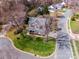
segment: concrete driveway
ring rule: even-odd
[[[73,53],[70,42],[70,37],[68,33],[68,24],[67,26],[69,18],[72,14],[72,12],[69,8],[64,14],[64,18],[60,18],[59,22],[58,23],[58,28],[59,28],[63,29],[57,32],[57,45],[56,54],[56,58],[54,59],[73,59]]]

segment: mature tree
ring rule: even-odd
[[[0,22],[3,22],[3,23],[8,23],[8,22],[11,22],[12,24],[15,24],[15,27],[17,27],[17,29],[20,29],[24,27],[22,25],[20,25],[25,17],[25,14],[26,14],[25,5],[21,2],[22,0],[2,0],[0,1]],[[16,28],[15,29],[16,29]]]
[[[12,0],[8,1],[10,0],[6,0],[4,1],[0,1],[2,2],[0,6],[0,15],[2,20],[10,20],[12,17],[15,22],[15,18],[17,20],[21,18],[24,18],[25,17],[25,13],[27,13],[23,10],[25,9],[24,3],[23,5],[20,1],[19,3],[18,0]]]

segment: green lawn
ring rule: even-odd
[[[75,40],[69,42],[71,42],[72,50],[73,51],[73,57],[74,57],[74,59],[77,59],[77,53],[78,53],[79,56],[79,41]],[[76,45],[74,45],[74,42]],[[75,51],[75,50],[77,50]],[[78,52],[76,53],[76,52]],[[76,48],[76,49],[75,49]]]
[[[75,41],[76,42],[76,46],[79,54],[79,41]]]
[[[74,42],[70,41],[73,53],[74,57],[75,56],[75,52],[74,48],[73,43]]]
[[[73,33],[78,34],[79,32],[79,22],[77,21],[72,21],[70,22],[71,28]]]
[[[24,38],[22,34],[16,36],[13,34],[12,33],[14,32],[8,32],[7,36],[8,36],[13,40],[15,47],[26,52],[28,52],[32,53],[36,55],[45,56],[47,56],[51,54],[55,51],[55,45],[56,43],[54,38],[48,38],[51,39],[47,42],[44,42],[43,39],[45,38],[39,37],[34,37],[27,35],[24,36]],[[13,37],[12,38],[12,36],[13,36]]]
[[[78,34],[79,34],[79,13],[75,13],[71,18],[71,23],[70,21],[71,28],[73,33]]]

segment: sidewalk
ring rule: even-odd
[[[0,37],[4,37],[6,36],[2,33],[0,33]]]
[[[79,34],[75,34],[72,36],[75,36],[75,40],[79,40]]]

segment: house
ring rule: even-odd
[[[50,24],[49,19],[37,17],[29,17],[29,32],[30,34],[41,35],[46,35],[49,31],[50,33]]]

